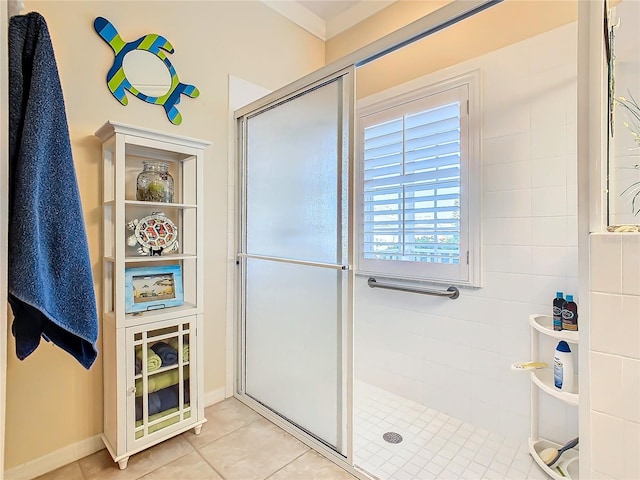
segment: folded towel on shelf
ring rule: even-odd
[[[159,413],[161,411],[177,407],[178,405],[179,390],[177,385],[173,386],[159,390],[150,394],[150,398],[151,396],[157,397],[157,402],[153,402],[155,403],[159,402],[160,408],[149,412],[151,414]]]
[[[178,402],[177,389],[170,387],[148,395],[148,408],[149,416],[158,413],[163,410],[176,407]]]
[[[176,408],[178,405],[178,392],[177,385],[175,385],[155,392],[148,395],[148,415],[150,416],[171,408]],[[143,417],[143,403],[142,401],[143,397],[136,397],[136,420],[141,420]]]
[[[179,407],[179,385],[176,384],[149,394],[148,397],[148,415],[150,416],[169,409]],[[136,407],[136,420],[141,420],[143,416],[143,397],[138,397],[135,399]],[[189,380],[185,380],[184,385],[184,405],[190,402]]]
[[[151,372],[159,369],[162,365],[162,360],[150,347],[147,351],[147,372]],[[142,348],[136,348],[135,370],[135,374],[138,375],[142,373]]]
[[[175,364],[178,360],[178,354],[176,349],[172,347],[168,344],[164,342],[156,342],[155,344],[151,345],[151,349],[159,356],[162,362],[162,366],[166,366]]]
[[[188,362],[189,360],[189,344],[185,342],[184,343],[184,338],[183,341],[183,345],[182,349],[183,355],[183,362]],[[173,337],[169,339],[168,339],[167,343],[173,348],[177,350],[179,349],[179,344],[178,339],[177,337]]]
[[[148,376],[147,381],[148,393],[152,393],[162,389],[179,383],[179,370],[177,369],[167,371]],[[140,378],[135,380],[136,392],[136,396],[143,396],[143,379]],[[188,379],[189,375],[189,369],[185,367],[184,374],[184,379]]]

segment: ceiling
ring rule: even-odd
[[[325,41],[353,26],[395,2],[395,0],[261,0],[268,6],[295,23]]]
[[[345,1],[339,0],[332,1],[326,0],[299,0],[296,2],[322,19],[326,22],[331,20],[338,15],[348,10],[359,2],[358,0]]]

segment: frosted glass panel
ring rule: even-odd
[[[338,202],[339,145],[342,141],[339,126],[339,80],[327,85],[247,120],[247,253],[332,263],[339,263],[337,246],[339,241],[337,220]]]
[[[246,393],[333,446],[340,449],[338,435],[341,418],[339,414],[341,377],[340,357],[341,289],[343,271],[248,258],[246,284]]]

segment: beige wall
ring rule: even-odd
[[[355,26],[326,41],[326,62],[330,63],[402,27],[434,11],[451,2],[451,0],[399,0]]]
[[[362,98],[391,87],[458,64],[577,20],[577,2],[573,0],[548,1],[532,0],[507,0],[460,23],[439,32],[357,69],[357,98]],[[449,3],[445,1],[403,1],[395,3],[351,29],[329,40],[326,49],[326,60],[330,62],[367,44]]]
[[[75,163],[86,222],[98,302],[101,308],[101,147],[92,133],[108,119],[167,132],[210,140],[214,143],[205,153],[205,233],[207,242],[205,256],[205,393],[223,388],[225,383],[225,340],[227,225],[228,74],[234,75],[270,89],[276,89],[322,66],[324,61],[324,43],[260,3],[251,1],[233,2],[163,2],[27,1],[25,11],[38,11],[47,19],[63,87]],[[89,372],[62,350],[45,342],[23,362],[17,361],[13,339],[9,333],[8,356],[6,449],[5,468],[10,468],[102,433],[102,360],[100,356]],[[113,61],[113,53],[93,29],[93,21],[99,15],[112,21],[125,41],[132,41],[148,33],[163,34],[173,45],[176,51],[170,57],[182,82],[195,84],[202,94],[196,99],[183,98],[178,107],[184,118],[181,126],[171,125],[160,106],[149,105],[129,95],[129,106],[123,107],[112,97],[105,84],[106,73]]]

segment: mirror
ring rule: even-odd
[[[171,76],[169,71],[160,58],[150,52],[141,50],[132,50],[126,54],[123,60],[123,67],[127,78],[133,87],[145,95],[152,97],[159,97],[167,93],[171,86]]]
[[[637,51],[640,46],[640,32],[637,27],[640,16],[640,2],[629,0],[623,0],[610,10],[608,24],[611,61],[609,75],[610,94],[613,98],[612,103],[613,111],[611,116],[608,159],[608,225],[615,230],[628,230],[630,225],[637,225],[640,221],[640,103],[640,86],[638,82],[640,75],[640,58]]]

